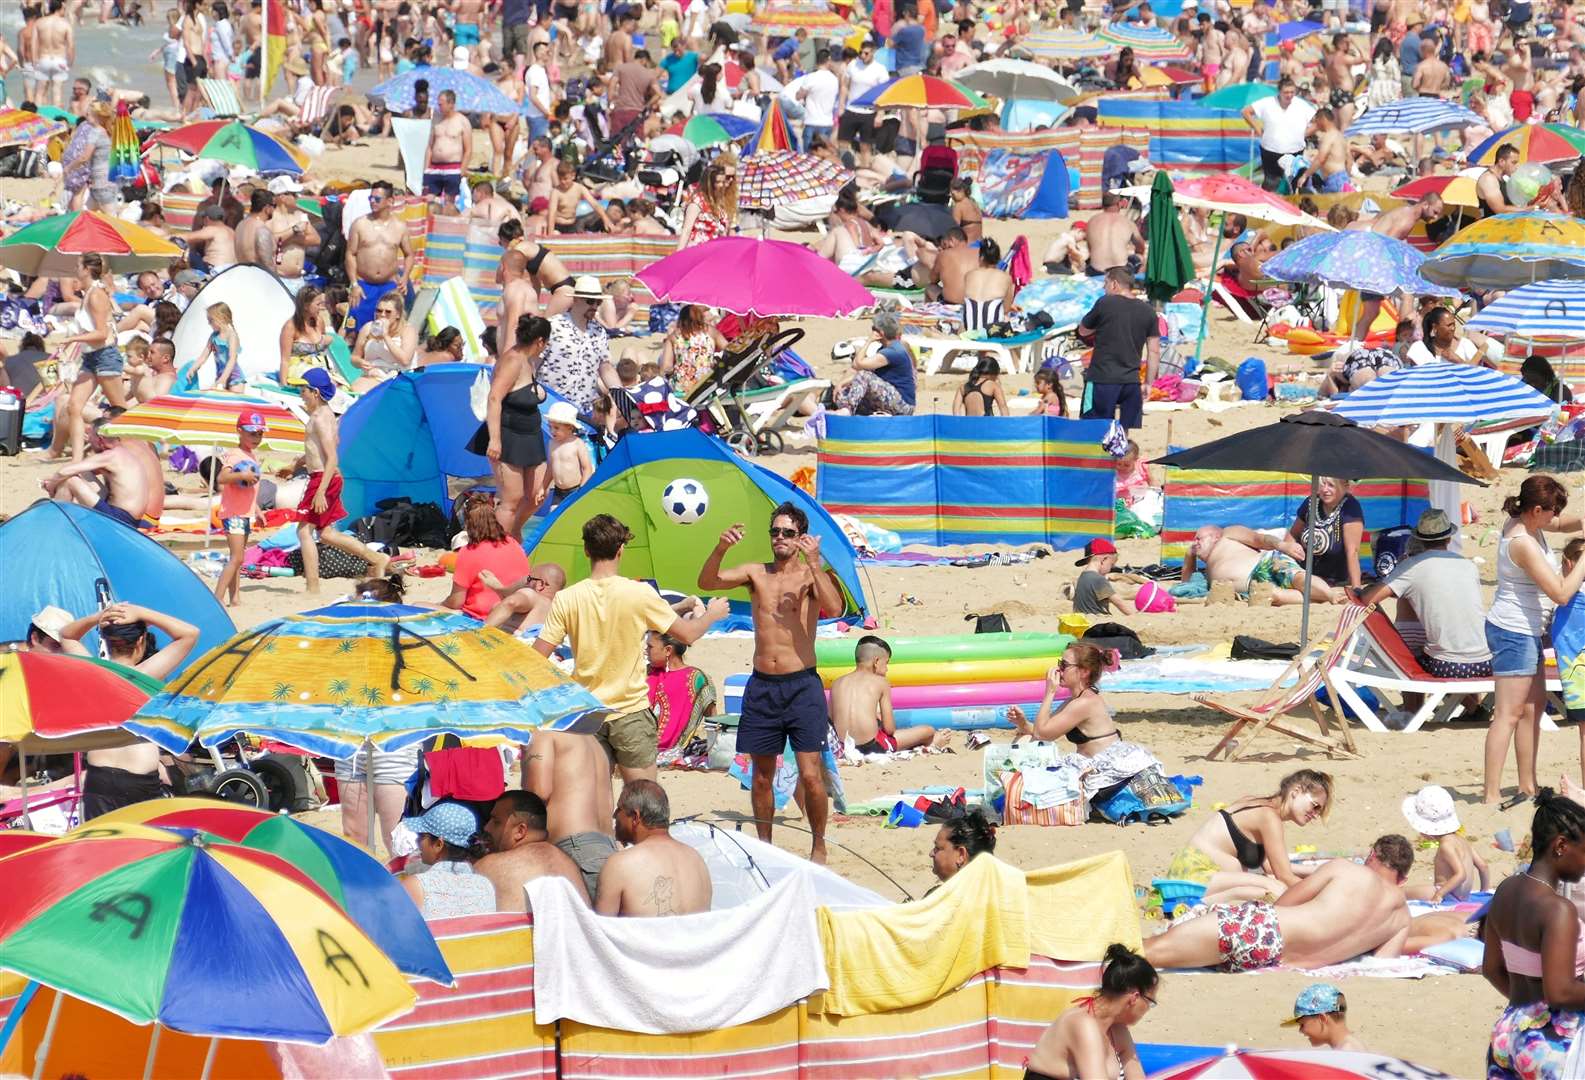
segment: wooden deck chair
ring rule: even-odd
[[[1314,695],[1325,684],[1332,702],[1337,702],[1337,695],[1328,682],[1329,673],[1351,643],[1362,622],[1374,608],[1351,604],[1345,607],[1330,641],[1295,658],[1258,703],[1246,706],[1233,703],[1211,694],[1193,694],[1194,701],[1234,718],[1232,723],[1206,757],[1213,760],[1220,754],[1227,754],[1227,760],[1240,760],[1263,732],[1269,729],[1336,755],[1359,757],[1342,711],[1333,705],[1339,733],[1332,734],[1326,712]],[[1319,735],[1299,730],[1278,719],[1305,706],[1309,709],[1319,729]],[[1297,676],[1297,682],[1288,688],[1284,685]],[[1252,728],[1247,737],[1240,739],[1246,728]]]
[[[313,86],[305,92],[299,104],[299,114],[296,122],[304,128],[313,128],[325,121],[330,114],[332,101],[340,91],[341,87],[327,86]]]
[[[242,113],[242,108],[235,89],[227,79],[198,79],[200,93],[209,107],[214,113],[216,118],[230,118],[239,117]]]

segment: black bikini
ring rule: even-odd
[[[1098,736],[1086,735],[1076,728],[1069,731],[1066,737],[1076,746],[1114,736],[1120,736],[1120,731],[1116,729]]]
[[[1265,849],[1263,843],[1252,840],[1237,827],[1228,811],[1219,811],[1225,822],[1234,848],[1235,855],[1244,871],[1257,872],[1262,869],[1265,859]]]
[[[979,396],[982,402],[982,415],[991,416],[995,414],[994,410],[995,398],[983,391],[982,387],[985,380],[983,378],[969,385],[965,390],[964,396],[965,404],[970,393]]]
[[[549,249],[541,244],[536,255],[528,260],[525,266],[526,273],[537,278],[541,267],[550,253]],[[546,291],[553,294],[563,287],[569,287],[574,285],[574,279],[570,276],[546,287]]]

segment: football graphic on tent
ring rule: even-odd
[[[709,504],[709,495],[703,484],[696,480],[687,478],[679,478],[669,483],[662,492],[661,498],[664,511],[675,522],[685,525],[697,523],[707,512]]]

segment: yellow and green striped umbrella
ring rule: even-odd
[[[164,395],[139,404],[124,413],[104,429],[107,435],[196,447],[234,447],[239,445],[238,424],[240,416],[264,423],[265,432],[259,448],[286,454],[302,454],[305,444],[304,422],[286,408],[242,395],[209,392],[195,395]]]

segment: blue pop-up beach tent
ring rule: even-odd
[[[200,639],[188,661],[221,644],[236,632],[231,619],[214,595],[210,585],[173,554],[137,530],[107,516],[74,504],[41,500],[0,527],[0,562],[6,586],[0,592],[0,640],[23,639],[33,615],[50,604],[81,617],[101,607],[98,583],[104,581],[108,602],[129,602],[188,622],[200,628]],[[98,649],[98,633],[91,632],[82,641],[91,652]],[[162,647],[169,640],[156,634]]]

